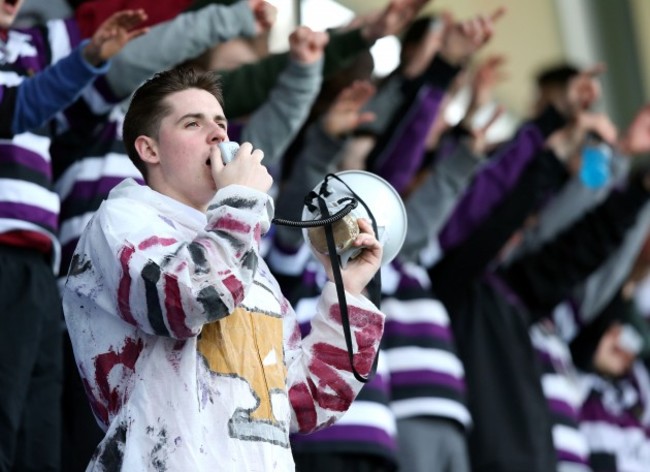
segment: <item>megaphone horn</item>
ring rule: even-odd
[[[348,214],[332,223],[336,250],[343,267],[355,256],[362,250],[351,245],[360,232],[357,222],[358,217],[376,222],[377,232],[376,236],[383,248],[382,265],[387,264],[395,258],[404,243],[407,225],[406,211],[402,199],[395,189],[384,179],[370,172],[355,170],[351,170],[329,175],[314,188],[307,197],[302,216],[303,221],[324,218],[321,205],[325,204],[329,213],[334,215],[352,202],[357,202]],[[303,228],[303,235],[314,251],[324,254],[328,254],[325,230],[323,226]],[[313,200],[320,199],[320,205]]]

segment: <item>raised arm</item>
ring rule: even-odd
[[[580,291],[580,314],[583,320],[587,322],[600,312],[614,295],[616,288],[622,284],[632,269],[636,258],[642,249],[650,224],[650,204],[645,204],[634,226],[629,229],[622,244],[595,273],[589,277]],[[617,148],[624,156],[614,153],[613,175],[617,174],[617,162],[623,162],[627,168],[630,164],[629,159],[634,159],[650,150],[650,106],[644,105],[637,112],[627,129],[622,132]]]
[[[572,79],[565,93],[561,96],[538,117],[521,127],[513,139],[499,148],[490,161],[475,178],[470,187],[459,203],[440,235],[439,241],[442,249],[447,250],[462,242],[472,230],[484,220],[513,186],[532,159],[543,147],[547,138],[554,132],[562,128],[566,120],[576,120],[579,113],[583,113],[597,97],[592,91],[598,87],[591,70],[587,70]],[[585,95],[591,98],[585,100]]]
[[[644,243],[650,228],[650,204],[646,203],[639,213],[638,218],[634,225],[627,230],[622,243],[584,283],[579,300],[581,321],[588,322],[594,318],[607,304],[615,295],[616,291],[626,280]]]
[[[242,0],[231,6],[212,4],[199,10],[186,12],[169,21],[154,26],[147,35],[131,43],[114,60],[113,66],[107,75],[107,81],[113,93],[122,98],[128,97],[142,82],[158,71],[167,69],[195,57],[216,44],[240,36],[254,36],[259,30],[258,21],[254,14],[253,0]]]
[[[437,234],[446,221],[477,168],[482,164],[483,160],[482,156],[475,154],[465,140],[460,140],[449,154],[437,160],[426,180],[414,190],[405,201],[405,205],[408,217],[408,223],[406,237],[399,256],[408,261],[417,261],[420,252],[432,241],[437,241]],[[456,138],[443,137],[441,148],[446,147],[445,141]]]
[[[314,101],[319,92],[322,81],[322,62],[323,50],[328,41],[327,33],[315,32],[306,27],[299,27],[290,36],[290,60],[285,70],[279,77],[266,102],[252,114],[243,129],[241,139],[253,143],[265,152],[265,165],[272,169],[277,169],[281,165],[280,161],[286,148],[299,130],[307,117]]]
[[[442,28],[430,29],[418,46],[413,59],[407,64],[402,72],[406,77],[416,77],[406,81],[404,86],[410,90],[405,93],[405,101],[396,111],[391,122],[384,133],[380,136],[368,157],[368,165],[380,175],[390,181],[399,193],[404,191],[422,164],[428,133],[439,112],[444,93],[458,72],[477,51],[487,43],[491,37],[495,21],[501,16],[500,9],[489,18],[481,22],[476,19],[455,23],[449,18],[444,18]],[[480,25],[471,29],[467,25]]]
[[[362,52],[370,49],[377,39],[391,35],[398,34],[425,6],[428,0],[392,0],[382,11],[368,17],[355,19],[350,25],[342,30],[330,32],[330,40],[325,49],[324,54],[323,76],[326,78],[347,66]],[[269,56],[257,62],[245,65],[231,71],[222,71],[222,82],[224,95],[229,97],[225,109],[226,115],[232,118],[247,116],[263,104],[276,82],[278,75],[284,70],[289,59],[289,52]]]
[[[374,93],[374,87],[367,82],[355,82],[340,92],[321,120],[312,123],[307,130],[303,147],[295,159],[291,174],[284,184],[277,200],[276,213],[278,217],[295,220],[301,219],[305,196],[330,172],[335,172],[339,161],[344,136],[361,123],[372,120],[375,115],[361,110],[363,106]],[[276,229],[276,237],[282,248],[290,252],[295,252],[303,243],[301,230],[280,225]]]
[[[86,46],[86,41],[74,50],[66,57],[34,76],[26,79],[17,86],[12,87],[4,86],[0,87],[0,136],[8,138],[26,131],[39,128],[78,98],[84,87],[101,74],[108,70],[109,64],[105,63],[98,67],[91,65],[83,56],[83,50]]]
[[[2,113],[0,120],[0,134],[7,137],[40,127],[79,98],[84,88],[100,75],[108,71],[110,65],[108,61],[133,39],[145,33],[146,29],[137,29],[136,26],[146,17],[142,11],[128,10],[116,13],[110,17],[100,26],[91,39],[84,41],[66,56],[32,77],[27,78],[16,87],[2,87],[0,102]]]
[[[426,140],[430,129],[438,115],[446,87],[456,74],[457,70],[448,66],[444,61],[434,60],[431,68],[433,83],[419,88],[412,98],[397,109],[392,123],[388,125],[387,130],[380,136],[368,157],[368,164],[371,169],[391,183],[399,193],[403,193],[421,166],[425,154]]]
[[[587,132],[591,132],[598,121],[593,118],[594,114],[581,112],[575,121],[555,132],[545,141],[544,148],[524,168],[513,187],[508,191],[485,219],[459,244],[444,252],[443,258],[430,271],[436,292],[442,297],[453,296],[458,293],[456,286],[466,286],[469,281],[484,273],[490,263],[499,263],[497,256],[511,236],[522,228],[528,217],[540,208],[546,199],[564,185],[569,175],[567,169],[571,158],[582,145]],[[568,262],[556,257],[554,263],[563,268]]]
[[[574,175],[561,190],[542,210],[538,216],[536,224],[526,229],[522,241],[518,246],[512,257],[528,252],[532,252],[546,242],[553,239],[558,233],[569,226],[587,212],[605,199],[611,190],[625,180],[629,167],[629,159],[615,152],[611,162],[612,172],[612,178],[601,188],[595,190],[585,186],[578,175]],[[615,127],[606,115],[596,113],[593,118],[595,129],[601,129],[603,135],[608,135],[615,139]]]
[[[526,255],[513,261],[501,270],[508,283],[537,314],[549,313],[553,308],[570,294],[570,290],[596,270],[621,244],[628,230],[637,220],[638,214],[649,198],[650,179],[645,172],[632,178],[626,188],[612,192],[606,200],[533,254]]]
[[[561,186],[567,178],[567,172],[555,153],[547,150],[539,152],[522,173],[515,185],[493,210],[489,217],[482,221],[462,242],[443,253],[442,257],[429,270],[433,290],[438,298],[449,307],[460,301],[458,297],[465,293],[464,288],[468,286],[486,271],[491,263],[496,260],[499,253],[510,238],[523,224],[525,220],[540,203],[541,199]]]

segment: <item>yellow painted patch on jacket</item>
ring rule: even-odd
[[[283,357],[283,327],[281,318],[257,312],[252,312],[240,307],[224,319],[205,325],[198,341],[198,350],[207,360],[210,370],[218,374],[236,375],[246,381],[259,399],[259,405],[251,414],[251,420],[261,420],[277,423],[272,409],[270,392],[275,390],[286,391],[286,370]]]

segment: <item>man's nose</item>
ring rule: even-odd
[[[209,136],[209,141],[212,143],[217,143],[225,141],[228,139],[227,132],[221,127],[217,125],[212,131]]]

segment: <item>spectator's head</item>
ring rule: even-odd
[[[6,29],[10,28],[15,20],[18,13],[23,3],[23,0],[0,0],[0,29]]]
[[[570,348],[574,364],[580,369],[587,371],[594,371],[601,375],[614,378],[625,375],[631,368],[635,360],[639,358],[647,358],[650,353],[650,325],[639,312],[633,300],[627,297],[624,290],[621,295],[613,299],[608,306],[589,323],[582,327],[575,339],[571,341]]]
[[[133,95],[126,114],[123,129],[123,139],[130,159],[142,173],[146,181],[152,188],[192,206],[210,192],[213,196],[215,189],[205,189],[208,180],[214,185],[210,171],[210,166],[206,164],[214,145],[227,140],[227,123],[223,110],[223,98],[217,74],[213,72],[198,72],[188,67],[180,67],[157,74],[138,88]]]
[[[533,105],[533,115],[537,115],[552,102],[556,101],[556,97],[563,95],[570,80],[579,74],[580,70],[576,67],[567,63],[563,63],[545,68],[538,72],[535,79],[536,91],[536,96]]]
[[[631,324],[615,321],[609,327],[600,339],[593,357],[593,366],[596,371],[601,374],[610,377],[619,377],[627,373],[631,368],[634,361],[640,353],[643,347],[643,339],[640,333]]]

